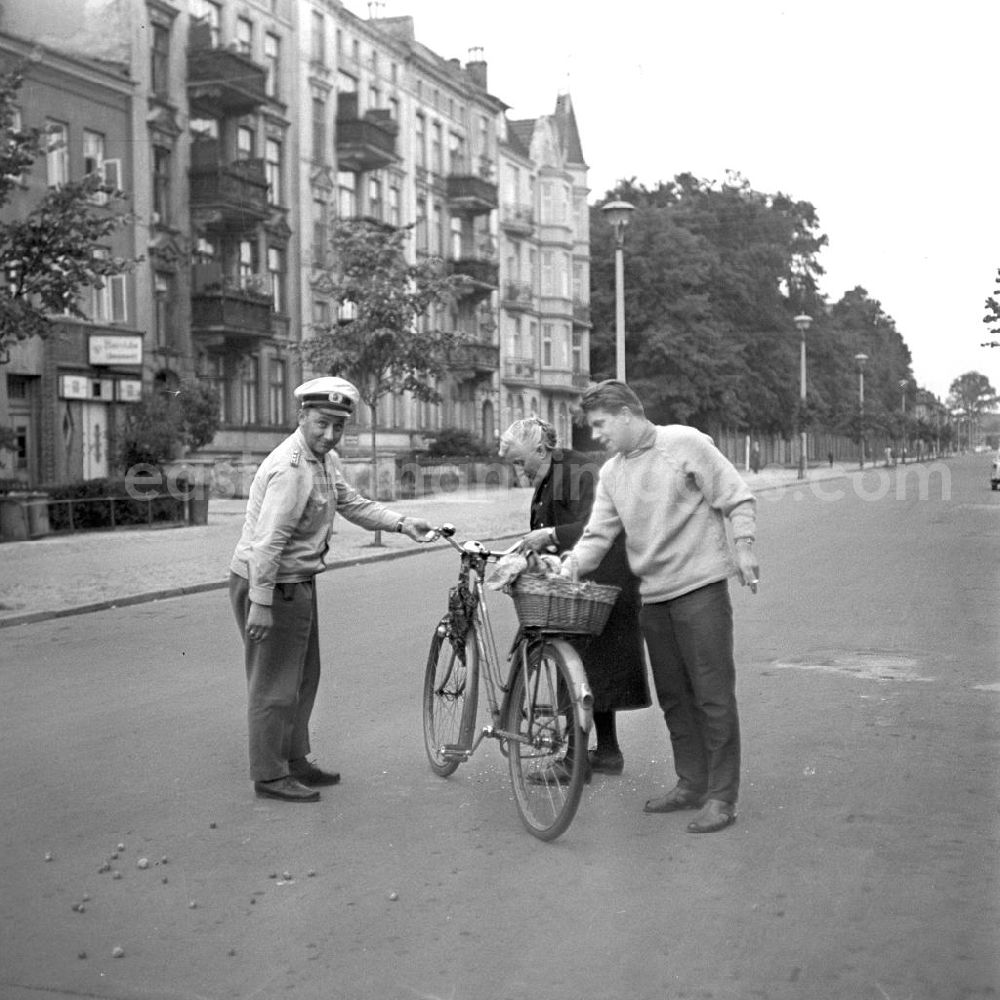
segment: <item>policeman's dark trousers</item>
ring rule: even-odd
[[[236,621],[244,643],[248,696],[248,722],[250,774],[253,781],[272,780],[289,775],[289,761],[306,757],[310,751],[308,727],[316,696],[320,675],[320,664],[315,589],[313,581],[291,584],[280,584],[275,588],[272,607],[273,628],[263,641],[251,641],[245,634],[250,605],[248,580],[231,573],[229,590]]]
[[[640,623],[647,646],[656,692],[669,732],[679,787],[707,798],[736,803],[740,777],[740,734],[735,688],[732,609],[727,581],[721,581],[665,602],[645,604],[640,611]]]

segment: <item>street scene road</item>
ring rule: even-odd
[[[689,815],[644,815],[642,803],[674,784],[669,744],[657,709],[620,715],[623,776],[595,776],[566,835],[549,845],[530,838],[518,820],[503,761],[492,743],[445,781],[429,772],[421,741],[420,690],[427,645],[458,564],[448,549],[337,569],[318,579],[324,674],[314,719],[314,756],[345,776],[318,804],[293,805],[256,799],[246,772],[243,659],[224,589],[0,629],[0,777],[5,794],[0,905],[0,999],[96,997],[112,1000],[409,1000],[413,998],[527,1000],[695,998],[704,1000],[987,1000],[1000,990],[997,938],[1000,772],[997,569],[1000,552],[1000,494],[989,490],[989,461],[969,456],[788,485],[759,494],[760,592],[733,587],[744,766],[738,822],[723,833],[699,837],[684,832]],[[508,636],[515,621],[507,597],[496,593],[494,623]]]

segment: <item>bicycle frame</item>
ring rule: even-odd
[[[522,737],[499,728],[500,721],[506,717],[506,702],[517,670],[527,669],[527,658],[534,645],[544,642],[556,647],[562,655],[572,679],[572,695],[581,729],[587,735],[593,723],[593,697],[580,656],[571,644],[557,632],[537,628],[518,629],[506,658],[510,665],[505,679],[500,674],[500,658],[486,598],[485,576],[488,565],[514,549],[494,553],[475,540],[459,544],[443,530],[443,536],[462,557],[458,588],[463,609],[471,608],[481,677],[484,681],[491,723],[483,727],[474,738],[478,705],[473,701],[467,702],[462,722],[460,743],[447,748],[449,755],[468,760],[486,737],[500,740],[503,753],[509,740],[521,741]],[[453,626],[451,608],[438,625],[438,633],[445,637]]]

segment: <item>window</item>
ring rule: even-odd
[[[105,156],[105,138],[103,134],[84,129],[83,134],[84,175],[97,174],[102,174],[102,167]]]
[[[269,420],[272,425],[284,425],[286,418],[286,365],[284,361],[279,359],[272,359],[269,366],[270,376],[268,399]]]
[[[151,89],[154,94],[160,97],[165,97],[169,91],[170,30],[166,26],[155,24],[152,27],[152,43],[150,53],[150,69]]]
[[[171,217],[170,206],[171,174],[171,150],[161,146],[153,146],[153,223],[165,226],[170,224]]]
[[[283,250],[277,247],[269,247],[267,252],[268,274],[272,298],[272,308],[275,313],[286,313],[285,290],[285,255]]]
[[[221,13],[221,5],[213,0],[193,0],[192,7],[192,13],[200,20],[208,24],[209,28],[210,41],[211,47],[218,47],[220,43]]]
[[[415,239],[416,249],[421,250],[426,252],[428,248],[428,206],[426,197],[418,197],[416,205],[416,216]]]
[[[315,163],[325,163],[326,126],[325,121],[325,100],[318,97],[313,97],[312,104],[312,158]]]
[[[381,107],[381,92],[378,87],[374,85],[370,85],[368,89],[368,99],[367,110],[373,110]]]
[[[369,177],[368,189],[369,187],[368,196],[369,203],[368,212],[374,218],[381,221],[384,215],[383,192],[383,187],[381,178],[375,174],[371,174]]]
[[[280,94],[280,49],[281,41],[279,37],[270,33],[266,33],[264,39],[264,62],[267,72],[265,86],[265,91],[268,97],[278,98]]]
[[[313,204],[313,235],[312,258],[314,268],[324,268],[328,249],[328,235],[326,217],[326,203],[316,198]]]
[[[171,170],[170,151],[166,146],[153,146],[153,222],[163,226],[170,226],[170,174]]]
[[[242,424],[247,425],[258,424],[258,400],[260,360],[254,356],[246,359],[243,370],[241,385],[242,409]]]
[[[240,287],[245,290],[253,288],[254,280],[257,273],[257,260],[256,245],[247,239],[239,242],[238,255],[238,274]]]
[[[253,24],[251,20],[241,16],[236,19],[236,42],[237,50],[241,53],[248,56],[252,56],[253,52]]]
[[[91,287],[90,317],[94,322],[111,323],[126,323],[128,318],[127,312],[125,275],[111,275],[103,278],[103,287],[99,288]]]
[[[313,62],[321,64],[325,63],[325,20],[323,14],[313,10],[311,21],[312,28],[311,39],[311,58]]]
[[[442,128],[440,123],[436,122],[432,124],[431,153],[431,170],[436,174],[441,175],[443,168],[443,163],[442,158],[443,154],[442,143]]]
[[[463,259],[462,220],[456,216],[452,216],[450,222],[450,251],[451,259],[456,260]]]
[[[465,153],[464,138],[456,133],[451,133],[450,137],[449,160],[449,169],[451,174],[462,174],[466,172],[465,165]]]
[[[553,324],[545,323],[542,326],[542,366],[553,366]]]
[[[415,160],[417,168],[426,168],[427,163],[426,156],[426,118],[421,114],[416,114],[416,121],[415,146]]]
[[[442,237],[443,213],[441,204],[435,203],[432,210],[432,217],[429,249],[432,255],[439,256],[442,254]]]
[[[554,210],[554,195],[552,182],[542,182],[541,187],[541,223],[551,223],[555,221]]]
[[[582,355],[583,357],[582,344],[582,334],[575,330],[572,334],[572,345],[571,349],[572,357],[572,371],[577,374],[581,373],[583,370]]]
[[[219,412],[220,422],[224,424],[229,422],[230,416],[225,367],[225,357],[221,355],[209,355],[205,362],[205,373],[201,379],[215,390],[218,398],[220,408]]]
[[[265,174],[268,185],[268,200],[270,205],[278,205],[282,204],[281,170],[282,166],[282,144],[278,140],[267,139],[265,143]]]
[[[47,182],[48,186],[59,186],[69,181],[68,132],[68,125],[50,120],[46,124],[48,139],[46,147],[46,160]]]
[[[246,126],[239,126],[237,129],[237,160],[244,160],[253,159],[255,155],[256,137],[254,130]]]
[[[390,224],[397,227],[402,225],[401,202],[401,192],[398,182],[389,187],[389,220]]]
[[[388,108],[390,112],[390,115],[393,121],[399,123],[400,119],[400,100],[394,96],[388,99]]]
[[[352,75],[342,71],[338,71],[336,82],[337,89],[339,93],[358,93],[358,79]]]
[[[551,251],[542,251],[541,256],[541,291],[543,295],[552,296],[555,292],[555,280],[554,253]]]
[[[154,276],[154,346],[160,348],[168,347],[170,340],[170,325],[172,304],[175,298],[173,274],[157,272]]]
[[[314,325],[321,327],[328,327],[330,323],[330,305],[328,301],[324,299],[314,299],[312,309],[312,320]]]
[[[8,155],[13,151],[14,141],[11,133],[20,133],[23,128],[23,121],[21,109],[15,107],[11,107],[8,137],[8,149],[3,151],[3,155]],[[5,179],[17,184],[22,184],[26,183],[26,173],[22,171],[16,174],[12,174],[4,175]]]
[[[357,214],[356,174],[346,171],[338,171],[337,175],[338,191],[338,199],[337,208],[339,218],[344,219],[354,218]]]

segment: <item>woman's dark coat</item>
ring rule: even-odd
[[[622,590],[601,635],[574,643],[581,654],[595,701],[595,712],[643,708],[651,704],[647,680],[642,636],[638,620],[640,603],[638,581],[628,568],[624,535],[620,535],[591,578],[597,582],[618,585]],[[591,510],[602,457],[555,448],[549,470],[535,488],[530,515],[530,530],[554,527],[560,553],[571,548],[581,536]]]

